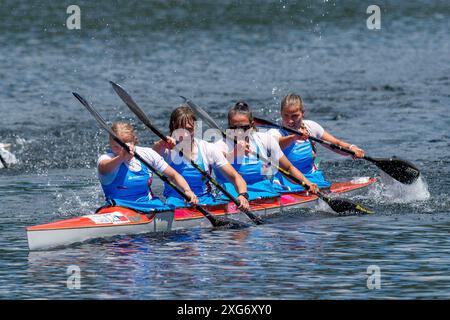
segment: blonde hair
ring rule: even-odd
[[[290,93],[284,97],[281,102],[280,111],[283,112],[284,108],[288,107],[289,106],[294,106],[299,108],[300,112],[304,115],[305,111],[304,105],[301,96],[294,93]],[[309,133],[310,133],[303,121],[301,121],[300,128],[305,130]],[[314,149],[314,145],[313,143],[313,147]]]
[[[136,145],[138,142],[138,140],[133,127],[130,123],[121,121],[113,123],[113,124],[111,128],[114,133],[119,136],[125,140],[127,140],[124,142],[130,142]]]
[[[299,107],[300,110],[303,114],[305,110],[303,102],[301,96],[294,93],[290,93],[284,97],[281,102],[280,110],[283,111],[283,109],[289,106],[295,106]]]

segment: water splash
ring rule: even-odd
[[[13,165],[18,163],[18,161],[15,155],[9,151],[10,146],[11,145],[7,144],[0,143],[0,155],[2,159],[2,162],[0,162],[0,169],[4,167],[3,162],[5,162],[7,167],[8,166]]]
[[[95,209],[101,206],[103,198],[99,191],[97,186],[93,186],[88,188],[84,188],[83,193],[74,190],[66,193],[58,192],[55,195],[55,200],[59,205],[59,206],[55,213],[57,215],[63,217],[80,216],[80,215],[93,213]]]
[[[431,195],[428,188],[428,185],[422,176],[414,183],[410,185],[406,185],[399,182],[382,172],[378,183],[369,189],[367,197],[372,199],[380,203],[409,203],[419,201],[425,201],[430,199]]]
[[[320,199],[313,209],[315,211],[330,213],[335,213],[333,209],[324,201]]]

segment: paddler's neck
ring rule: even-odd
[[[180,151],[182,151],[185,155],[190,156],[191,159],[196,159],[196,156],[198,152],[198,144],[195,140],[195,138],[191,137],[193,138],[186,138],[191,140],[190,146],[190,150],[184,150],[184,148],[182,148],[186,146],[186,144],[182,139],[176,142]]]

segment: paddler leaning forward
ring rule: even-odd
[[[243,177],[246,182],[250,200],[261,198],[275,197],[279,195],[274,186],[272,179],[277,171],[273,165],[277,165],[288,172],[296,178],[302,181],[310,187],[311,192],[315,193],[319,190],[316,184],[312,183],[298,170],[294,167],[281,150],[277,140],[267,133],[257,131],[252,113],[247,103],[240,101],[228,111],[228,126],[227,135],[232,138],[237,137],[237,145],[230,139],[217,141],[215,144],[224,154],[239,174]],[[223,181],[228,190],[232,193],[231,189],[226,182],[221,179],[220,173],[216,173],[219,181]],[[264,158],[270,161],[272,165],[263,160]]]
[[[156,210],[170,210],[171,208],[163,203],[158,197],[154,197],[151,189],[152,173],[142,162],[134,157],[135,151],[156,169],[165,175],[179,187],[190,197],[192,205],[198,203],[198,199],[189,186],[185,179],[166,163],[161,156],[152,149],[136,146],[138,141],[133,128],[131,124],[124,122],[117,122],[112,125],[112,131],[131,148],[131,153],[129,153],[110,137],[109,141],[111,147],[111,151],[99,157],[97,164],[98,170],[98,176],[106,198],[106,205],[115,205],[127,207],[144,212],[148,212]]]
[[[211,187],[208,180],[191,164],[190,158],[203,170],[211,174],[213,169],[224,177],[225,181],[229,182],[236,198],[240,203],[239,208],[245,210],[249,209],[247,190],[247,186],[244,180],[229,163],[221,152],[211,143],[195,137],[195,127],[196,117],[192,110],[187,106],[183,105],[175,109],[171,114],[169,127],[170,135],[167,142],[161,140],[155,143],[153,147],[173,168],[187,180],[193,191],[197,196],[201,205],[212,205],[229,202],[229,199],[225,198],[218,199],[211,192]],[[184,200],[169,186],[165,184],[164,195],[166,198],[166,204],[178,207],[185,206]],[[178,151],[182,149],[183,155]],[[186,154],[189,160],[186,160]]]

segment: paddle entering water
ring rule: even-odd
[[[168,141],[167,137],[160,132],[152,123],[143,111],[134,101],[130,95],[119,85],[111,81],[110,82],[113,88],[118,95],[128,107],[146,126],[149,129],[165,142],[169,142]],[[234,197],[207,172],[201,168],[191,159],[186,155],[178,148],[174,149],[182,155],[186,160],[190,161],[191,165],[197,170],[206,178],[210,181],[226,196],[234,203],[235,203],[239,208],[240,204],[239,200]],[[265,222],[262,219],[249,210],[240,210],[244,213],[256,224],[261,224]]]
[[[411,184],[415,182],[420,175],[420,171],[411,162],[396,157],[386,158],[373,158],[365,155],[362,159],[372,162],[382,170],[396,180],[404,184]],[[258,117],[254,117],[254,120],[257,124],[281,128],[293,134],[303,135],[301,132]],[[324,140],[315,137],[309,136],[309,140],[315,141],[332,149],[338,150],[346,153],[355,156],[355,152]]]
[[[353,212],[367,214],[373,213],[373,211],[359,204],[344,198],[332,198],[328,197],[319,191],[320,192],[315,193],[318,197],[327,203],[334,211],[338,213]],[[220,131],[222,135],[225,139],[233,140],[237,143],[236,137],[231,137],[226,134],[219,126],[209,115],[206,111],[194,104],[193,102],[182,96],[180,96],[191,109],[211,127],[216,129]],[[269,161],[269,160],[259,153],[252,152],[253,155],[256,155],[267,164],[271,165],[273,167],[290,179],[304,187],[307,191],[310,187],[300,180],[293,176],[287,171]]]
[[[113,140],[117,142],[120,146],[130,153],[130,149],[128,145],[115,135],[115,134],[96,110],[81,96],[73,91],[73,94],[81,103],[94,117],[101,127],[109,133]],[[227,219],[220,219],[214,216],[199,204],[194,207],[205,216],[211,223],[215,228],[241,228],[249,225],[233,220]],[[153,172],[164,182],[168,184],[187,201],[190,201],[190,197],[188,196],[166,176],[157,170],[149,163],[136,152],[135,151],[134,157],[139,160],[145,165]]]

